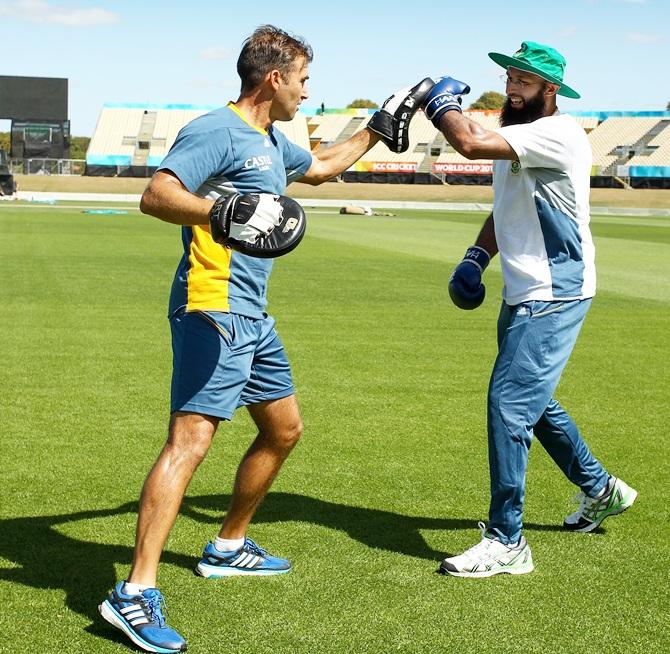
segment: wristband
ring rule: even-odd
[[[467,261],[473,264],[483,273],[490,262],[490,256],[487,251],[479,246],[474,245],[468,248],[462,261]]]

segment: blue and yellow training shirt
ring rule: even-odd
[[[174,144],[159,167],[175,174],[189,191],[200,197],[216,200],[221,194],[263,192],[280,195],[284,193],[288,175],[302,176],[310,167],[313,158],[309,152],[290,142],[282,133],[271,126],[267,131],[248,122],[233,104],[228,105],[193,120],[180,131]],[[231,312],[255,318],[264,317],[267,301],[266,291],[273,260],[250,257],[221,246],[213,241],[208,225],[196,226],[182,226],[183,255],[176,272],[170,297],[169,316],[181,309]]]

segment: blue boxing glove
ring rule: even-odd
[[[470,93],[470,88],[467,84],[446,76],[438,79],[422,103],[425,111],[426,117],[432,122],[435,127],[439,129],[440,121],[443,115],[448,111],[455,110],[462,114],[461,104],[463,95]]]
[[[482,248],[478,246],[472,246],[467,250],[463,259],[454,270],[449,281],[449,295],[456,306],[465,310],[471,310],[481,306],[485,296],[485,287],[482,283],[482,275],[490,261],[490,255]]]

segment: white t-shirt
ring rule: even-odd
[[[508,142],[518,155],[518,161],[496,160],[493,166],[494,205],[493,212],[496,237],[504,280],[503,299],[511,306],[530,300],[546,301],[590,298],[596,293],[595,251],[590,230],[589,196],[592,155],[590,145],[584,131],[571,116],[558,113],[539,119],[531,123],[504,127],[495,130]]]

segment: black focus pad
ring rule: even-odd
[[[285,255],[297,247],[304,235],[306,228],[306,216],[300,204],[291,198],[282,195],[276,196],[276,200],[282,207],[280,222],[267,236],[261,236],[253,243],[246,241],[239,241],[229,238],[228,244],[232,248],[250,256],[262,258],[274,258]]]
[[[210,210],[209,216],[210,230],[213,240],[219,244],[226,245],[230,229],[230,215],[234,210],[238,200],[241,196],[237,192],[232,194],[219,196]]]
[[[411,119],[422,104],[434,85],[433,79],[427,77],[413,87],[404,89],[389,97],[383,104],[381,109],[374,113],[367,125],[369,129],[381,135],[384,142],[391,151],[398,153],[405,152],[409,147],[409,127]]]
[[[251,193],[243,195],[234,194],[218,198],[210,211],[210,227],[213,240],[244,254],[260,258],[273,258],[281,256],[293,250],[303,238],[306,227],[306,217],[301,205],[287,196]],[[267,235],[247,236],[248,232],[236,230],[234,224],[248,225],[259,207],[265,207],[266,211],[269,204],[273,216],[278,216],[278,223]],[[231,236],[231,230],[233,234],[245,233],[244,239]]]

